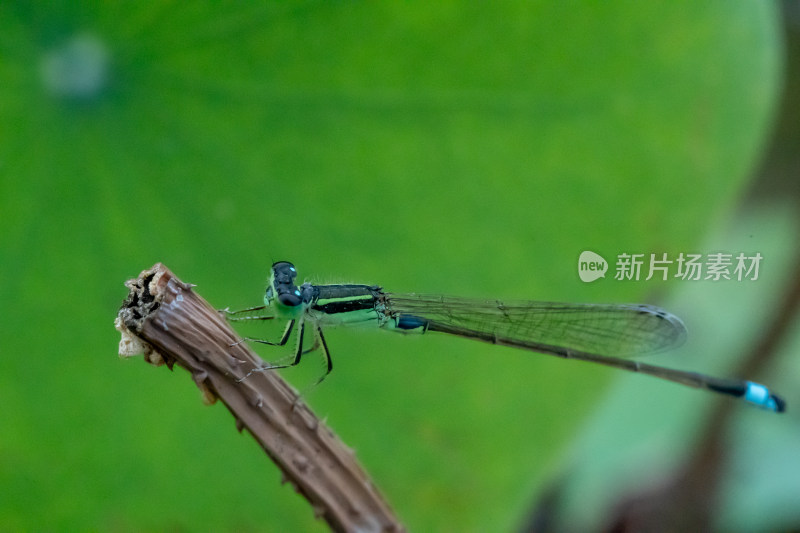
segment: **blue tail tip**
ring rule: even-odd
[[[773,393],[765,386],[754,382],[746,382],[746,389],[744,395],[744,400],[761,408],[777,412],[784,412],[786,405],[784,400],[779,396]]]

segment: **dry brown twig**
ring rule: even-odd
[[[119,312],[116,323],[122,334],[120,357],[144,353],[146,362],[156,365],[165,364],[171,369],[175,363],[189,371],[208,404],[220,399],[235,417],[237,430],[246,429],[283,472],[284,481],[291,483],[311,504],[317,517],[322,517],[335,531],[400,531],[404,529],[348,447],[299,400],[297,392],[272,371],[254,373],[240,384],[236,381],[263,363],[245,343],[234,344],[240,339],[222,316],[163,265],[158,263],[135,279],[125,282],[130,292]]]

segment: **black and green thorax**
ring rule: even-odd
[[[278,316],[293,319],[308,319],[322,326],[327,326],[343,324],[352,325],[360,323],[376,323],[380,327],[402,331],[424,331],[427,327],[426,321],[418,317],[405,315],[393,309],[390,298],[378,285],[350,284],[320,285],[305,283],[298,287],[294,282],[297,274],[293,264],[286,262],[278,262],[273,265],[271,278],[264,301],[269,306],[274,306]]]

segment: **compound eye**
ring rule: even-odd
[[[276,279],[281,282],[291,282],[297,275],[296,269],[292,264],[288,262],[283,261],[281,262],[274,263],[272,268]]]
[[[280,294],[278,297],[278,301],[284,306],[293,307],[299,305],[302,301],[300,296],[299,291],[295,292],[292,292]]]

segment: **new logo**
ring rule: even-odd
[[[608,269],[608,264],[604,258],[595,252],[589,251],[583,251],[580,255],[578,263],[578,272],[580,279],[584,282],[592,282],[602,277],[605,277],[605,274]]]

